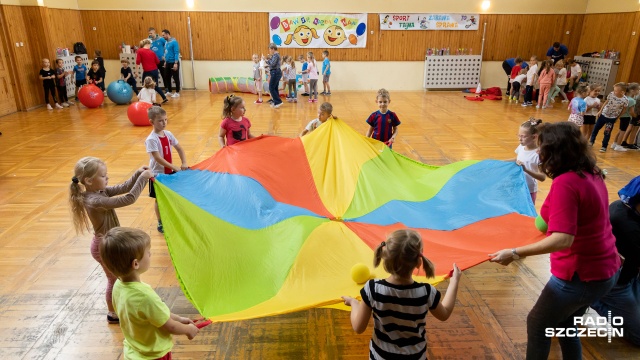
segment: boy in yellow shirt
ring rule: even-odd
[[[172,335],[186,335],[190,340],[194,338],[199,330],[190,319],[173,314],[156,293],[149,285],[140,281],[140,275],[148,270],[150,266],[150,236],[141,230],[123,227],[116,227],[107,232],[100,244],[100,255],[104,264],[118,279],[114,284],[112,300],[114,308],[120,319],[120,326],[124,335],[124,359],[155,359],[170,360],[173,344]]]

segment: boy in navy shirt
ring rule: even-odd
[[[366,136],[371,137],[387,144],[391,149],[398,132],[397,128],[401,123],[396,114],[388,109],[388,106],[390,102],[390,93],[385,89],[380,89],[377,94],[376,100],[380,110],[377,111],[371,114],[367,120],[367,122],[370,126],[367,132]]]
[[[132,72],[132,70],[129,66],[130,64],[129,60],[125,59],[124,58],[121,62],[122,66],[121,71],[121,78],[127,82],[132,88],[136,95],[138,94],[137,88],[137,84]]]

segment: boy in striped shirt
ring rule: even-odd
[[[390,93],[385,89],[380,89],[377,94],[376,101],[380,110],[376,111],[369,116],[367,122],[370,126],[367,132],[366,136],[371,137],[385,143],[387,145],[391,148],[397,134],[398,130],[397,128],[401,123],[396,114],[388,109],[388,106],[390,102]]]

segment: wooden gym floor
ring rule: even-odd
[[[111,185],[124,180],[137,168],[149,162],[143,143],[151,128],[131,126],[126,115],[127,106],[116,106],[106,99],[104,107],[94,109],[80,107],[51,111],[41,109],[0,117],[0,262],[0,359],[121,359],[122,337],[119,327],[106,324],[104,295],[105,279],[101,269],[89,254],[90,234],[76,235],[72,228],[67,201],[73,166],[80,157],[91,155],[104,159],[108,166]],[[464,272],[455,311],[449,321],[442,323],[428,318],[429,359],[523,359],[526,346],[526,316],[549,277],[548,256],[536,256],[505,267],[487,262]],[[534,114],[546,121],[564,121],[568,115],[563,103],[542,111],[503,101],[469,102],[458,92],[392,92],[390,108],[398,114],[402,122],[394,150],[424,163],[440,165],[467,159],[514,159],[519,124]],[[214,324],[202,330],[193,341],[175,336],[174,358],[181,359],[366,359],[371,329],[359,336],[351,330],[348,313],[335,310],[315,309],[286,315],[231,323]],[[175,134],[186,151],[190,165],[210,157],[219,147],[217,139],[223,95],[184,91],[180,99],[173,99],[164,107],[168,112],[168,129]],[[152,199],[148,198],[145,191],[136,204],[117,211],[122,225],[145,229],[152,237],[152,268],[143,276],[175,313],[195,318],[196,313],[179,288],[162,235],[156,231]],[[286,103],[278,110],[252,103],[255,97],[246,95],[247,113],[253,124],[252,133],[294,137],[316,115],[318,104]],[[337,115],[363,134],[368,129],[364,119],[376,108],[374,91],[366,92],[336,92],[330,99]],[[610,152],[597,154],[600,166],[608,170],[607,184],[611,201],[617,199],[617,191],[640,172],[640,152]],[[638,349],[615,337],[609,345],[605,339],[583,339],[584,359],[637,359]],[[542,204],[550,185],[550,180],[541,184],[537,207]],[[551,358],[560,358],[559,346],[554,340]],[[446,281],[438,287],[446,289]]]

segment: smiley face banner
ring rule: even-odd
[[[279,47],[292,48],[366,48],[367,14],[340,14],[336,13],[328,14],[304,13],[269,13],[270,41],[274,43]]]

